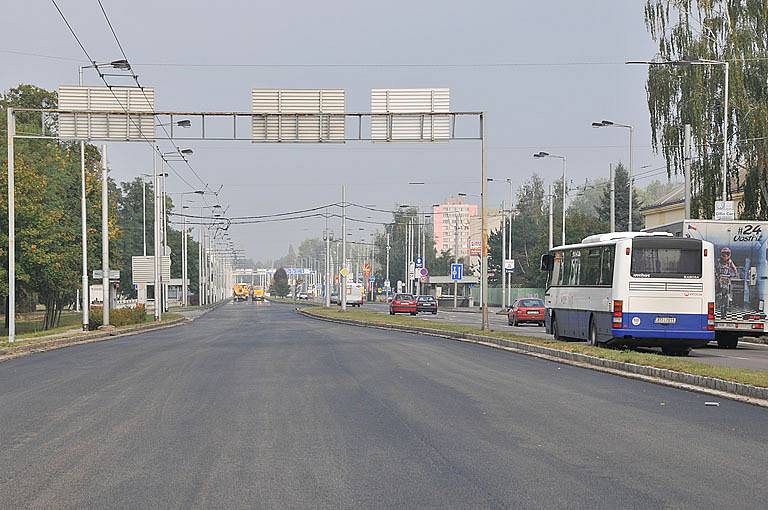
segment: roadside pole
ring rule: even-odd
[[[102,278],[103,308],[102,327],[107,328],[110,326],[110,286],[109,263],[109,234],[108,213],[109,209],[108,196],[107,145],[102,145],[102,173],[101,177],[102,191],[101,195],[102,209]]]
[[[684,129],[684,189],[685,193],[684,202],[685,219],[691,219],[691,169],[692,157],[691,124],[685,124]]]
[[[346,268],[347,263],[346,258],[346,190],[346,186],[342,184],[342,259],[341,264],[342,270]],[[347,310],[347,299],[346,295],[347,285],[347,276],[341,273],[339,294],[342,312]]]
[[[610,232],[616,232],[615,213],[615,173],[612,162],[609,166],[609,177],[610,199]]]
[[[15,166],[14,158],[15,113],[12,107],[7,107],[7,145],[8,157],[7,170],[8,214],[8,318],[8,342],[12,344],[15,340],[15,250]],[[87,312],[84,312],[84,316],[87,320]]]
[[[506,272],[505,263],[507,256],[506,235],[507,225],[506,212],[504,208],[504,203],[502,202],[501,210],[502,222],[501,227],[502,237],[501,248],[502,254],[501,258],[502,288],[502,309],[506,304],[507,300],[506,277]]]
[[[549,189],[549,208],[548,215],[549,219],[548,240],[549,249],[551,250],[553,247],[553,218],[554,210],[553,212],[554,203],[554,199],[552,191],[552,187],[550,184]]]
[[[481,148],[481,210],[481,237],[482,241],[481,256],[481,295],[482,317],[481,330],[486,330],[490,329],[489,323],[488,302],[488,229],[487,206],[488,181],[487,180],[487,150],[485,124],[485,114],[484,112],[480,114]]]
[[[513,257],[513,223],[514,219],[513,204],[513,187],[511,178],[506,180],[509,185],[509,231],[507,252],[511,260]],[[506,306],[510,307],[512,303],[512,273],[507,278],[507,283],[508,287],[507,294],[507,301]]]
[[[386,281],[389,282],[389,288],[391,289],[390,275],[389,271],[390,267],[389,268],[390,262],[390,233],[387,229],[387,235],[386,240],[387,238],[386,251]]]
[[[89,308],[90,304],[89,291],[88,264],[88,253],[86,201],[85,172],[85,146],[83,141],[80,141],[81,182],[81,239],[82,261],[82,272],[81,279],[82,291],[81,295],[82,301],[82,330],[87,331],[89,327]]]
[[[457,265],[459,261],[458,250],[459,243],[458,240],[458,212],[455,216],[454,227],[455,232],[454,239],[454,261]],[[453,292],[454,302],[454,309],[458,308],[458,281],[454,279],[454,288]]]
[[[153,150],[153,191],[154,195],[153,206],[154,226],[153,224],[154,265],[155,269],[154,273],[154,317],[156,321],[160,321],[162,317],[161,303],[160,298],[161,293],[160,286],[160,275],[162,266],[160,254],[160,235],[159,212],[160,203],[159,192],[159,185],[157,171],[156,150]]]

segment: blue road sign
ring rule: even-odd
[[[423,261],[422,257],[416,257],[415,262],[415,267],[418,268],[422,268],[423,266]]]
[[[462,279],[463,277],[463,264],[459,263],[454,263],[452,264],[451,265],[451,279],[454,280],[458,281]]]
[[[371,282],[375,282],[376,281],[376,277],[373,275],[372,274],[369,278],[370,283]]]

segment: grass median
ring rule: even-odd
[[[482,331],[475,326],[451,324],[438,321],[427,321],[409,316],[395,316],[364,310],[349,310],[343,312],[335,308],[328,309],[315,307],[308,307],[302,310],[310,315],[335,319],[349,319],[377,325],[396,325],[410,327],[426,328],[448,333],[473,334],[505,339],[570,352],[583,354],[605,359],[682,372],[693,375],[718,378],[724,380],[761,387],[768,387],[768,371],[724,367],[706,364],[682,357],[673,357],[660,354],[588,346],[583,343],[539,339],[504,331]]]
[[[67,326],[17,335],[15,343],[9,344],[7,336],[0,337],[0,356],[11,355],[18,352],[34,350],[38,348],[45,349],[53,345],[61,346],[82,341],[92,337],[99,336],[100,332],[95,330],[86,332]],[[115,328],[114,333],[119,334],[142,328],[154,322],[152,315],[147,315],[144,322],[122,326]],[[160,324],[171,322],[183,317],[180,313],[164,313]]]

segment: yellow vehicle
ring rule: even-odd
[[[233,285],[233,296],[235,301],[247,301],[250,294],[250,290],[248,285],[244,283],[237,283]]]
[[[265,289],[261,286],[254,286],[252,290],[252,297],[253,301],[263,301],[265,297]]]

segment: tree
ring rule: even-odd
[[[274,274],[269,290],[271,295],[282,297],[286,297],[290,292],[290,288],[287,274],[284,268],[280,267]]]
[[[628,172],[620,161],[614,168],[615,210],[615,223],[616,231],[621,232],[628,231],[628,215],[629,179]],[[601,222],[597,231],[602,231],[607,232],[610,227],[610,185],[602,186],[603,188],[599,198],[599,202],[594,207]],[[634,232],[641,230],[644,226],[640,210],[643,204],[638,195],[637,190],[633,190],[633,213],[632,223]]]
[[[664,153],[669,174],[683,172],[683,126],[691,123],[694,152],[691,175],[693,192],[692,213],[694,217],[712,218],[715,200],[720,200],[723,147],[722,140],[728,136],[728,187],[744,184],[743,216],[756,219],[768,219],[768,140],[764,137],[768,129],[768,97],[764,80],[768,72],[768,3],[757,0],[712,0],[708,1],[646,0],[645,23],[650,35],[658,45],[660,60],[701,59],[726,60],[730,63],[728,133],[722,132],[724,89],[724,65],[667,65],[650,67],[646,87],[654,148]]]

